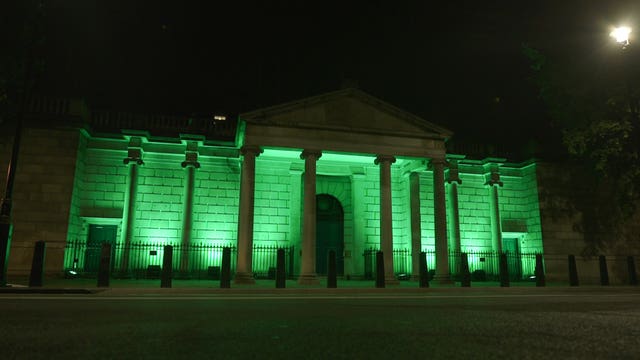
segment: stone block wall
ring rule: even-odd
[[[538,196],[535,164],[531,164],[521,169],[504,169],[501,178],[504,184],[499,193],[499,202],[503,232],[509,232],[524,233],[520,243],[520,250],[524,253],[530,253],[541,252],[543,248],[540,224],[540,212],[538,204]]]
[[[399,249],[411,249],[411,229],[410,196],[410,190],[409,175],[401,173],[400,169],[392,167],[392,210],[393,238],[394,248]]]
[[[582,214],[573,207],[569,195],[573,190],[569,188],[574,186],[571,172],[567,170],[567,164],[542,162],[537,164],[536,174],[537,178],[541,223],[541,233],[544,240],[545,268],[549,281],[568,283],[568,255],[572,254],[576,256],[577,269],[580,283],[587,285],[598,285],[600,281],[598,258],[595,254],[590,253],[583,233],[578,230],[583,222]],[[628,254],[636,257],[636,269],[640,268],[638,261],[640,257],[640,243],[637,239],[640,228],[640,211],[637,211],[633,217],[627,221],[623,230],[624,238],[609,246],[599,251],[607,256],[610,282],[618,285],[627,284],[629,278],[626,261]],[[584,196],[592,196],[588,192]]]
[[[288,163],[280,161],[267,160],[259,158],[256,161],[255,195],[254,212],[254,244],[285,246],[289,245],[290,238],[291,194],[291,176],[289,172]]]
[[[87,235],[82,234],[87,230],[83,229],[84,225],[81,219],[81,208],[80,201],[81,191],[84,187],[85,158],[87,143],[87,137],[80,133],[76,160],[77,158],[74,178],[72,196],[71,200],[69,218],[69,225],[67,235],[67,241],[79,241]]]
[[[240,177],[239,163],[237,159],[209,158],[200,157],[201,168],[196,170],[194,196],[192,242],[223,245],[235,245],[237,234],[237,226]]]
[[[122,162],[126,156],[126,152],[122,150],[107,150],[92,148],[88,139],[81,135],[81,139],[76,167],[76,177],[71,205],[73,210],[69,220],[69,227],[67,239],[71,241],[84,241],[88,239],[89,224],[112,224],[121,225],[125,190],[128,173],[127,166]],[[121,227],[118,226],[117,240],[120,240]]]
[[[138,167],[138,184],[136,202],[136,218],[132,241],[157,244],[181,244],[181,231],[183,223],[182,217],[184,204],[184,188],[186,170],[181,167],[182,156],[168,156],[163,154],[145,153],[143,157],[145,164]]]
[[[490,189],[485,183],[486,181],[484,175],[478,174],[460,173],[462,184],[458,185],[459,217],[461,240],[461,247],[463,251],[492,251],[492,245],[490,202],[491,200]]]
[[[13,211],[13,237],[8,271],[12,275],[28,275],[31,265],[34,243],[41,240],[47,242],[45,269],[47,273],[59,273],[62,268],[64,249],[67,238],[68,222],[71,210],[71,203],[78,150],[79,134],[76,130],[61,130],[25,128],[19,155],[18,171],[15,179]]]
[[[420,205],[421,227],[422,250],[435,251],[435,243],[434,202],[433,179],[433,172],[429,171],[427,172],[422,172],[419,174],[420,192]]]
[[[365,248],[380,248],[380,188],[379,177],[380,169],[376,166],[368,166],[364,168],[365,172],[365,176],[362,182],[363,190],[363,198],[360,200],[363,202],[364,212],[362,215],[365,220],[364,222]]]
[[[0,198],[4,196],[4,193],[6,185],[6,173],[8,166],[10,162],[13,140],[14,128],[3,122],[0,126],[0,170],[3,175],[4,176],[0,176]]]

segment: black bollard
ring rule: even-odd
[[[578,276],[576,263],[575,256],[573,255],[569,255],[568,257],[569,271],[569,276],[570,286],[579,286]]]
[[[604,286],[608,286],[609,284],[609,278],[607,264],[605,255],[600,255],[599,258],[599,263],[600,275],[601,285]]]
[[[500,286],[503,287],[509,287],[510,285],[508,267],[507,256],[505,253],[501,253],[499,257],[500,282]]]
[[[638,280],[637,275],[634,258],[633,256],[628,256],[627,259],[628,270],[629,276],[629,285],[633,286],[637,286],[638,284]]]
[[[222,258],[220,282],[220,288],[231,288],[231,247],[223,247]]]
[[[286,288],[286,282],[285,259],[285,250],[281,248],[277,250],[277,260],[275,278],[276,282],[275,283],[276,288]]]
[[[110,280],[111,258],[111,244],[107,243],[103,243],[101,250],[100,262],[98,272],[97,287],[109,287]]]
[[[31,271],[29,279],[29,287],[42,287],[43,285],[44,266],[45,256],[45,241],[37,241],[35,244],[33,257]]]
[[[384,265],[384,261],[383,252],[381,251],[377,251],[376,254],[376,288],[385,288],[385,283],[384,272],[385,274]]]
[[[460,252],[461,262],[461,270],[462,274],[461,283],[461,287],[470,287],[471,285],[471,276],[468,263],[468,255],[466,252],[462,252],[461,254]]]
[[[327,284],[327,288],[337,288],[337,283],[336,254],[335,250],[330,250],[328,254],[328,263]]]
[[[536,278],[536,287],[542,287],[546,286],[546,282],[543,264],[543,259],[542,254],[536,254],[535,276]]]
[[[173,253],[173,246],[169,245],[165,245],[163,249],[163,262],[161,274],[161,288],[172,288],[172,275]]]
[[[426,252],[422,252],[420,253],[419,262],[419,287],[422,288],[427,288],[429,287],[428,268],[426,258]]]

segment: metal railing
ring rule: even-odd
[[[466,251],[472,281],[484,281],[497,280],[499,277],[499,259],[500,253],[488,251]],[[514,281],[525,280],[534,274],[535,270],[535,253],[521,253],[505,252],[507,259],[510,280]],[[398,275],[412,275],[412,264],[411,249],[393,249],[394,274]],[[364,250],[364,277],[367,279],[373,279],[376,267],[376,253],[378,249],[374,247]],[[461,252],[449,252],[448,255],[450,273],[455,280],[461,277]],[[434,249],[422,249],[426,253],[427,267],[428,271],[433,274],[436,266],[436,255]]]
[[[224,247],[229,247],[231,251],[231,272],[235,273],[237,255],[235,246],[231,245],[211,244],[194,244],[132,243],[126,246],[120,243],[116,243],[111,246],[111,273],[115,276],[126,276],[138,279],[145,278],[159,278],[164,256],[164,245],[173,245],[172,269],[175,277],[182,277],[194,279],[219,279],[222,262],[222,252]],[[75,271],[80,276],[92,277],[97,274],[100,262],[102,243],[88,243],[84,241],[68,241],[65,247],[64,262],[64,271]],[[274,278],[277,259],[277,246],[255,245],[253,249],[253,270],[255,278]],[[288,276],[294,276],[293,261],[293,246],[285,249],[285,266]]]

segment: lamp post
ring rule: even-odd
[[[620,26],[613,28],[609,35],[620,45],[623,52],[621,60],[624,80],[623,80],[626,87],[626,93],[628,109],[633,119],[639,120],[640,116],[640,106],[634,93],[632,84],[634,84],[637,79],[637,73],[634,69],[633,64],[633,57],[636,49],[631,47],[630,44],[632,28],[628,26]]]
[[[627,26],[620,26],[615,28],[611,31],[609,35],[613,38],[614,38],[617,43],[621,44],[623,49],[625,49],[630,43],[630,35],[633,29]]]

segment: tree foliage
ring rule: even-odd
[[[533,80],[538,87],[540,95],[554,124],[554,128],[561,133],[562,144],[568,156],[566,160],[570,165],[571,177],[570,209],[581,213],[582,219],[574,227],[583,233],[588,245],[589,252],[615,245],[616,241],[629,237],[627,223],[635,212],[640,196],[640,85],[638,78],[640,71],[635,69],[634,63],[637,53],[634,49],[608,49],[615,52],[608,59],[596,61],[582,61],[577,57],[567,62],[551,58],[532,48],[523,45],[523,51],[530,61]]]

